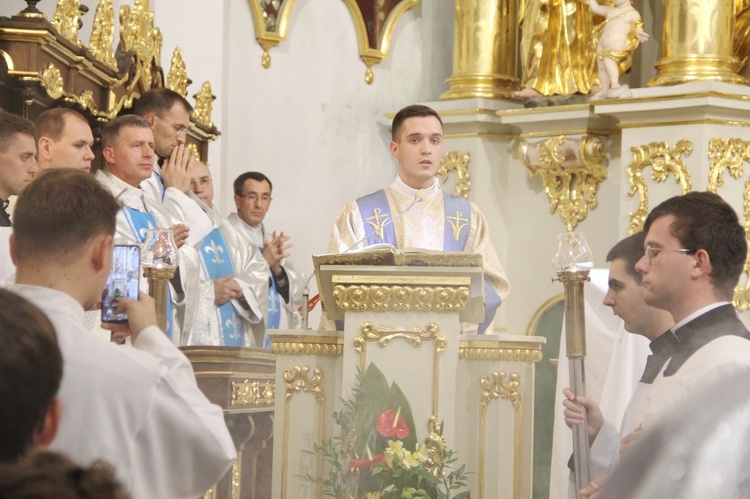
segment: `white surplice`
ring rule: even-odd
[[[84,325],[84,311],[80,304],[67,294],[47,288],[15,284],[10,289],[40,307],[55,328],[64,363],[64,371],[59,394],[63,407],[61,426],[50,448],[65,454],[81,465],[86,466],[99,459],[109,462],[134,499],[173,498],[195,498],[202,494],[225,474],[236,458],[235,447],[226,426],[221,408],[210,403],[197,386],[190,362],[166,337],[158,328],[152,326],[141,332],[132,346],[99,341],[88,334]]]

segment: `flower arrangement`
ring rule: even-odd
[[[322,455],[329,465],[329,471],[323,478],[307,474],[303,477],[306,481],[322,485],[324,495],[341,499],[363,499],[416,498],[463,499],[471,497],[467,490],[451,497],[452,492],[466,487],[466,473],[463,465],[454,469],[457,460],[453,452],[448,448],[442,435],[442,425],[438,424],[435,417],[430,418],[428,436],[422,444],[418,442],[410,404],[396,383],[389,385],[384,375],[373,363],[362,373],[358,375],[351,400],[343,400],[343,409],[333,413],[334,421],[339,430],[338,434],[323,442],[313,445],[312,453]]]

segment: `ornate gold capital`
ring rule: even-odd
[[[335,285],[333,291],[336,307],[342,311],[419,311],[456,312],[464,310],[470,298],[470,290],[468,286],[414,286],[348,285]]]
[[[470,175],[468,169],[471,158],[470,152],[450,151],[441,158],[441,164],[436,174],[444,184],[447,181],[449,172],[456,172],[458,176],[458,180],[455,186],[456,194],[468,199],[468,195],[471,187]]]
[[[178,46],[176,46],[172,56],[170,69],[166,79],[166,87],[178,93],[184,97],[187,97],[187,88],[191,82],[186,73],[186,66],[182,54],[182,49]]]
[[[243,382],[231,382],[232,394],[230,405],[251,405],[255,406],[264,405],[269,406],[274,404],[275,396],[274,386],[270,381],[266,381],[263,385],[258,381],[250,382],[250,380],[244,380]]]
[[[693,146],[689,140],[681,139],[671,150],[667,142],[654,142],[638,147],[630,147],[633,155],[633,161],[628,167],[628,175],[631,187],[627,197],[631,200],[636,193],[640,193],[640,197],[638,210],[630,214],[631,222],[629,228],[629,234],[633,234],[642,230],[648,211],[649,204],[648,197],[648,188],[642,174],[644,168],[651,165],[652,171],[652,179],[657,182],[664,182],[670,173],[674,174],[676,180],[681,186],[682,194],[688,193],[692,189],[691,176],[681,156],[691,154]]]
[[[115,26],[114,28],[114,9],[112,0],[101,0],[98,5],[95,13],[91,36],[89,42],[89,50],[96,59],[112,69],[117,70],[117,65],[113,47]]]
[[[735,138],[726,140],[714,137],[709,143],[709,157],[711,161],[708,190],[718,194],[718,188],[724,184],[723,173],[728,171],[731,177],[739,180],[744,174],[744,163],[750,161],[750,142]],[[745,261],[743,271],[746,275],[745,285],[738,283],[734,293],[734,306],[739,310],[750,310],[750,258]],[[744,225],[747,240],[750,245],[750,177],[745,182],[743,197],[743,212],[745,220]]]
[[[46,90],[49,96],[54,99],[57,99],[63,96],[64,84],[60,70],[51,62],[43,69],[43,70],[39,76],[40,83]]]
[[[216,96],[212,94],[211,86],[209,81],[205,81],[202,85],[200,91],[193,96],[196,100],[196,104],[193,115],[197,121],[210,128],[214,126],[213,122],[211,121],[212,107],[212,103],[216,98]]]
[[[599,184],[607,177],[604,162],[606,155],[605,146],[601,138],[593,135],[586,135],[578,139],[571,138],[561,135],[534,144],[528,143],[524,140],[519,144],[519,156],[530,176],[541,175],[544,183],[545,192],[550,204],[550,213],[558,212],[568,231],[572,231],[578,223],[586,218],[590,209],[595,209],[598,204],[596,196]]]

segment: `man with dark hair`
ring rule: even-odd
[[[119,244],[142,244],[145,240],[146,230],[156,228],[171,228],[181,257],[178,270],[171,282],[170,291],[167,334],[178,347],[184,343],[181,333],[190,331],[198,298],[199,270],[198,259],[194,249],[187,244],[189,228],[183,224],[176,223],[162,205],[146,196],[140,186],[144,180],[150,177],[154,156],[154,141],[150,124],[143,118],[133,115],[125,115],[114,119],[102,128],[102,152],[107,166],[97,172],[95,178],[115,196],[123,206],[118,214],[116,238]]]
[[[258,249],[248,244],[228,244],[227,240],[232,236],[231,231],[227,234],[213,205],[213,184],[209,167],[201,162],[193,162],[189,167],[191,178],[190,187],[202,208],[214,222],[214,229],[197,247],[201,262],[201,294],[204,306],[199,308],[186,345],[261,346],[264,340],[261,322],[263,318],[259,297],[266,303],[268,292],[268,266]]]
[[[188,131],[191,125],[190,114],[193,108],[183,96],[176,92],[167,88],[156,88],[146,92],[137,100],[134,109],[135,115],[142,117],[151,125],[154,138],[154,151],[158,159],[152,166],[153,172],[140,186],[148,198],[163,204],[173,219],[190,227],[191,231],[188,237],[188,244],[195,247],[213,228],[211,219],[197,206],[189,189],[190,179],[188,168],[196,160],[186,143]]]
[[[89,173],[91,169],[91,163],[95,156],[93,152],[94,139],[92,131],[84,116],[70,108],[52,108],[41,113],[35,121],[37,132],[38,164],[40,169],[61,168],[75,168]]]
[[[440,183],[435,176],[441,164],[443,148],[443,130],[441,118],[433,109],[422,105],[411,105],[399,111],[393,119],[390,152],[398,162],[398,177],[389,187],[348,203],[339,214],[334,224],[329,245],[329,252],[345,252],[363,246],[387,243],[402,249],[409,248],[449,251],[461,251],[482,255],[485,278],[486,310],[485,318],[478,328],[479,333],[492,332],[491,324],[502,300],[509,293],[510,287],[489,236],[489,228],[483,214],[476,205],[461,197],[451,195],[441,190]],[[465,327],[464,332],[473,332],[473,327]]]
[[[97,305],[112,265],[115,228],[121,209],[115,198],[92,177],[74,169],[53,169],[41,173],[18,197],[18,211],[11,246],[18,269],[16,283],[11,289],[40,308],[54,325],[64,362],[65,373],[59,393],[65,412],[51,449],[65,453],[84,467],[101,458],[115,466],[118,476],[135,498],[198,497],[223,476],[236,457],[233,443],[225,425],[222,410],[208,401],[197,386],[190,362],[157,327],[153,299],[143,292],[138,301],[120,298],[118,312],[127,311],[129,323],[107,325],[113,330],[128,330],[131,343],[121,346],[92,337],[84,325],[84,311]]]
[[[733,208],[718,195],[707,192],[692,192],[671,198],[652,209],[645,222],[645,254],[635,267],[643,275],[644,297],[648,304],[668,311],[676,324],[672,329],[679,344],[661,375],[656,378],[644,412],[643,427],[646,431],[697,387],[716,381],[734,372],[750,367],[750,334],[738,317],[731,301],[747,256],[746,234]]]
[[[10,257],[8,242],[11,231],[11,221],[8,211],[10,197],[18,195],[22,188],[30,182],[37,171],[35,137],[36,131],[32,122],[20,116],[0,111],[0,285],[4,282],[11,282],[15,273],[15,269]]]
[[[598,404],[585,396],[575,397],[570,389],[564,388],[565,401],[563,401],[565,422],[568,427],[583,424],[584,416],[582,408],[586,409],[588,420],[588,431],[591,448],[590,456],[592,481],[607,474],[618,460],[620,440],[640,425],[644,406],[653,382],[675,349],[676,339],[669,329],[674,323],[669,312],[648,305],[645,301],[641,274],[636,271],[635,265],[644,255],[645,232],[639,232],[620,241],[609,251],[606,260],[610,262],[608,290],[603,301],[604,305],[611,307],[614,314],[623,319],[625,331],[646,337],[650,342],[650,348],[653,354],[649,356],[642,376],[628,404],[618,429],[613,423],[606,421]],[[601,482],[594,482],[597,487]]]
[[[272,202],[272,184],[267,176],[259,172],[247,172],[240,175],[234,182],[234,199],[237,211],[229,216],[221,228],[230,247],[251,246],[261,253],[267,264],[265,281],[269,282],[267,297],[258,297],[264,319],[262,323],[253,326],[255,337],[264,341],[256,346],[270,347],[269,337],[264,334],[265,329],[294,328],[297,324],[297,308],[302,304],[303,280],[301,275],[295,271],[288,259],[291,246],[290,237],[283,232],[268,231],[263,222]]]
[[[55,436],[61,416],[61,403],[56,397],[62,376],[62,359],[54,328],[40,310],[23,298],[4,289],[0,289],[0,462],[13,462],[25,455],[30,449],[48,446]]]

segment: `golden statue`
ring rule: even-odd
[[[633,8],[630,0],[613,0],[612,5],[601,5],[595,0],[589,0],[589,7],[592,12],[605,17],[604,21],[596,26],[592,34],[592,42],[596,42],[596,55],[599,79],[601,88],[592,95],[592,99],[631,97],[632,95],[627,85],[620,85],[619,76],[629,69],[632,64],[632,54],[639,44],[648,40],[649,35],[643,31],[643,21],[638,11]]]
[[[521,61],[523,72],[523,90],[513,93],[513,97],[521,99],[541,95],[571,95],[577,93],[588,94],[594,85],[598,85],[594,52],[590,47],[590,39],[594,23],[587,4],[584,0],[524,0],[520,17],[522,26]]]

